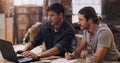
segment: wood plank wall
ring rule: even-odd
[[[22,43],[22,39],[23,39],[25,33],[28,29],[29,28],[34,24],[39,21],[42,21],[42,7],[36,6],[16,6],[15,9],[15,34],[16,42],[18,43]]]

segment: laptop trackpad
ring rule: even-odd
[[[33,58],[25,57],[23,55],[19,54],[17,54],[18,60],[20,63],[24,63],[33,61]]]

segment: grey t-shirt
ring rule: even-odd
[[[104,23],[100,22],[98,26],[94,31],[93,33],[89,33],[88,31],[84,30],[83,34],[84,38],[85,36],[87,40],[87,44],[92,47],[90,48],[95,52],[97,47],[107,47],[108,49],[108,50],[104,58],[106,60],[117,60],[119,56],[119,54],[115,44],[113,35],[111,31],[108,26]]]

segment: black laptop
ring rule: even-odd
[[[5,40],[1,40],[0,38],[0,50],[3,57],[3,58],[11,61],[15,63],[28,63],[34,61],[36,61],[32,58],[25,57],[21,55],[16,55],[15,50],[14,52],[13,44],[12,46],[11,42]]]

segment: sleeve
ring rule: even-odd
[[[110,48],[113,37],[112,38],[112,33],[108,30],[104,30],[100,31],[100,32],[98,36],[98,42],[97,46],[105,47]]]
[[[72,42],[73,38],[75,35],[74,36],[74,31],[72,30],[70,30],[66,32],[65,31],[64,35],[63,35],[61,40],[55,45],[59,50],[61,52],[62,52],[66,49],[65,48],[69,51],[70,51],[70,47],[72,46]]]
[[[41,26],[35,37],[32,41],[31,41],[33,46],[35,47],[42,44],[43,40],[42,36],[43,38],[42,33],[42,29]]]

